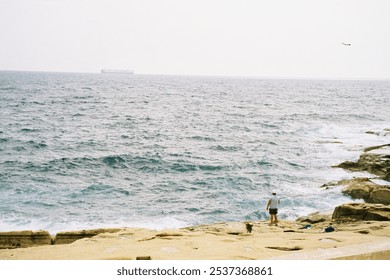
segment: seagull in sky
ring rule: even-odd
[[[343,43],[342,41],[342,45],[347,46],[351,46],[351,44],[349,43]]]

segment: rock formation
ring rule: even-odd
[[[374,174],[378,176],[384,180],[390,181],[390,144],[385,144],[385,145],[370,147],[365,149],[363,154],[362,154],[357,162],[346,161],[334,167],[338,167],[354,171],[366,171],[370,173]]]
[[[119,231],[122,229],[92,229],[90,230],[71,231],[61,232],[57,233],[54,239],[53,244],[59,245],[60,244],[67,244],[72,243],[77,240],[84,238],[88,238],[104,233],[114,233]]]
[[[302,223],[307,223],[312,224],[321,223],[326,221],[330,222],[330,220],[331,214],[327,213],[316,212],[311,214],[310,214],[307,216],[300,217],[296,219],[297,222]]]
[[[346,179],[338,181],[328,183],[321,186],[323,188],[328,189],[334,187],[343,187],[342,193],[349,196],[353,199],[362,199],[368,203],[376,203],[390,205],[390,186],[384,185],[380,185],[375,183],[368,178],[354,178],[352,179]]]
[[[84,238],[89,238],[95,236],[99,234],[108,233],[114,233],[119,231],[122,229],[119,228],[115,229],[97,229],[74,231],[60,232],[55,235],[57,236],[51,236],[48,231],[32,231],[28,230],[24,231],[0,232],[0,249],[4,249],[23,248],[36,246],[49,245],[67,244],[72,243],[77,240]]]
[[[337,222],[350,222],[362,220],[369,221],[369,220],[382,221],[386,221],[390,220],[390,206],[381,204],[356,203],[347,203],[336,207],[333,213],[332,218]]]
[[[27,247],[44,245],[48,245],[52,244],[52,238],[48,231],[34,231],[26,230],[24,231],[0,232],[0,249],[24,248]]]
[[[331,218],[339,222],[344,221],[371,220],[384,221],[390,220],[390,186],[377,184],[367,178],[353,178],[355,179],[344,180],[329,183],[321,186],[327,188],[337,186],[344,186],[342,193],[349,196],[354,199],[362,199],[367,203],[348,203],[336,207]],[[385,145],[370,147],[365,149],[357,162],[346,161],[335,167],[339,167],[354,171],[366,171],[375,175],[384,180],[390,181],[390,143]]]

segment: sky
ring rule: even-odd
[[[367,78],[390,79],[390,1],[386,0],[191,0],[0,0],[0,70],[75,72],[99,72],[101,68],[124,69],[134,70],[137,74],[198,75],[276,77],[343,78],[352,79]],[[347,47],[341,43],[352,44]]]

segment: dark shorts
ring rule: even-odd
[[[269,209],[269,214],[277,214],[278,213],[278,209]]]

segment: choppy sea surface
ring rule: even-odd
[[[328,182],[362,175],[330,167],[346,160],[357,160],[364,147],[390,143],[390,81],[260,79],[255,78],[209,77],[19,72],[0,72],[0,231],[28,229],[44,229],[52,232],[101,227],[143,227],[161,229],[224,221],[264,220],[268,216],[265,210],[266,203],[271,191],[276,191],[281,199],[280,218],[291,219],[317,211],[327,211],[342,203],[350,201],[338,188],[326,190],[320,186]]]

